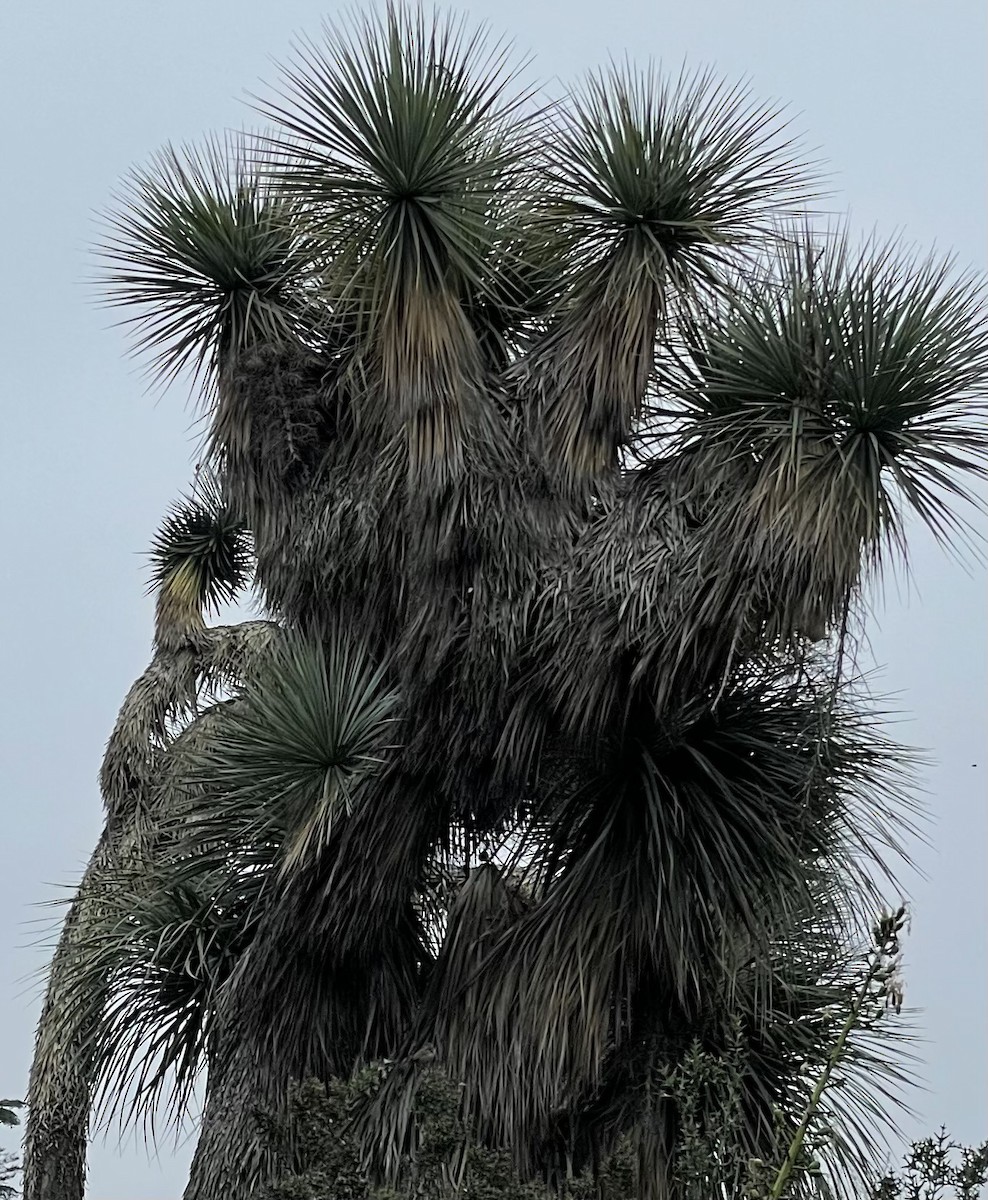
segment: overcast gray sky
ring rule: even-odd
[[[0,891],[0,1094],[23,1094],[39,1001],[37,988],[23,982],[44,961],[33,923],[47,915],[36,907],[78,877],[100,828],[101,812],[95,781],[101,752],[123,694],[148,657],[151,614],[142,555],[164,510],[191,478],[191,416],[182,393],[149,399],[118,333],[92,305],[84,286],[93,218],[122,174],[167,140],[185,141],[250,120],[243,94],[274,78],[294,33],[318,33],[321,19],[339,10],[306,0],[88,0],[7,0],[0,15],[0,78],[7,182],[0,195],[8,241],[3,321],[2,550],[6,582],[0,592],[4,689],[0,722],[4,852]],[[468,10],[534,53],[540,76],[565,82],[613,54],[712,65],[727,77],[749,76],[757,95],[790,103],[798,127],[831,165],[838,209],[851,208],[854,225],[956,250],[962,264],[986,266],[986,8],[983,0],[695,0],[691,3],[482,0]],[[914,586],[908,599],[891,590],[872,627],[874,655],[884,667],[879,684],[908,718],[896,732],[933,756],[924,777],[933,845],[913,850],[928,879],[914,882],[915,920],[906,948],[908,1001],[922,1007],[928,1092],[914,1097],[923,1130],[945,1121],[960,1139],[986,1137],[986,696],[985,573],[953,564],[920,536],[914,541]],[[162,1146],[158,1160],[112,1139],[91,1152],[90,1195],[96,1200],[162,1200],[179,1195],[191,1147]]]

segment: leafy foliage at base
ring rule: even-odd
[[[261,1200],[498,1200],[633,1200],[640,1192],[637,1173],[642,1168],[630,1139],[626,1139],[591,1173],[573,1175],[554,1188],[520,1180],[509,1156],[475,1144],[461,1116],[461,1089],[434,1067],[422,1072],[415,1104],[415,1146],[405,1155],[393,1186],[378,1186],[368,1174],[353,1129],[354,1117],[378,1091],[389,1069],[375,1064],[347,1080],[333,1079],[327,1085],[311,1079],[293,1089],[287,1120],[277,1121],[258,1113],[266,1135],[278,1148],[284,1166],[277,1182],[267,1188]],[[678,1200],[754,1200],[769,1193],[773,1164],[746,1158],[738,1140],[741,1069],[739,1040],[727,1056],[710,1055],[695,1044],[666,1079],[668,1094],[676,1100],[683,1115],[684,1140],[669,1191]],[[882,1175],[862,1200],[979,1200],[988,1178],[988,1141],[976,1147],[962,1147],[942,1128],[936,1135],[914,1142],[900,1170]],[[802,1151],[793,1186],[784,1194],[828,1199],[833,1195],[812,1152]],[[785,1131],[780,1129],[779,1153],[785,1154]]]
[[[19,1160],[15,1154],[4,1150],[0,1150],[0,1200],[9,1200],[18,1195],[18,1190],[12,1185],[20,1171]],[[5,1099],[0,1101],[0,1126],[9,1127],[15,1127],[19,1125],[19,1118],[15,1110],[23,1106],[21,1101]]]
[[[899,1173],[890,1172],[880,1181],[872,1200],[978,1200],[988,1180],[988,1140],[975,1147],[964,1147],[950,1138],[944,1126],[936,1135],[914,1142]]]
[[[287,1119],[279,1121],[258,1113],[258,1119],[283,1163],[279,1180],[265,1191],[264,1200],[465,1200],[631,1200],[641,1193],[640,1173],[650,1168],[632,1137],[623,1137],[594,1168],[573,1172],[564,1162],[554,1185],[520,1179],[509,1153],[481,1145],[463,1120],[463,1090],[438,1069],[429,1067],[419,1077],[413,1106],[410,1141],[390,1184],[383,1186],[369,1172],[358,1134],[360,1115],[378,1094],[391,1068],[375,1064],[346,1081],[335,1079],[326,1084],[311,1079],[293,1088]],[[761,1161],[748,1159],[743,1142],[743,1042],[738,1029],[726,1055],[710,1054],[694,1042],[679,1064],[658,1082],[655,1091],[676,1105],[681,1131],[678,1154],[667,1184],[678,1200],[710,1200],[710,1196],[754,1197],[763,1174]],[[830,1196],[810,1151],[803,1153],[790,1196]],[[788,1131],[780,1124],[778,1131],[780,1154],[784,1153]]]
[[[288,1166],[281,1178],[265,1192],[265,1200],[403,1200],[407,1197],[439,1200],[455,1194],[471,1200],[547,1200],[549,1192],[539,1185],[519,1181],[509,1157],[472,1144],[460,1115],[460,1089],[435,1068],[422,1073],[414,1109],[416,1148],[405,1157],[394,1185],[386,1187],[375,1185],[367,1172],[353,1126],[354,1115],[375,1095],[388,1069],[373,1065],[347,1081],[333,1079],[326,1086],[312,1079],[293,1089],[288,1120],[279,1122],[261,1119]]]

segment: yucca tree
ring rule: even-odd
[[[91,1098],[126,1116],[182,1113],[203,1067],[207,1096],[187,1200],[248,1197],[277,1167],[253,1110],[283,1108],[292,1079],[345,1075],[370,1060],[388,1060],[385,1083],[355,1126],[371,1170],[387,1180],[415,1138],[412,1098],[423,1063],[462,1082],[464,1118],[481,1143],[509,1150],[520,1174],[555,1184],[631,1140],[637,1150],[636,1194],[661,1197],[673,1188],[682,1117],[662,1082],[695,1042],[723,1054],[741,1029],[746,1075],[739,1136],[746,1152],[766,1159],[800,1108],[799,1071],[821,1055],[876,870],[891,870],[908,802],[899,749],[887,745],[855,679],[849,646],[870,578],[902,552],[915,515],[948,544],[963,532],[964,479],[983,470],[987,338],[981,285],[940,263],[814,231],[802,212],[813,191],[778,113],[710,77],[611,69],[552,103],[522,86],[505,50],[449,19],[391,8],[300,47],[277,97],[261,107],[271,131],[242,145],[162,155],[132,181],[108,245],[110,299],[132,306],[138,343],[165,380],[189,370],[202,386],[215,495],[167,527],[158,546],[158,655],[187,655],[187,691],[159,706],[138,779],[119,782],[147,834],[85,884],[63,938],[73,969],[54,967],[32,1083],[34,1129],[62,1131],[28,1153],[28,1200],[77,1200]],[[201,608],[244,574],[226,534],[252,535],[257,592],[270,620],[256,637],[207,629]],[[838,1183],[863,1169],[878,1063],[862,1051],[862,1091],[850,1090],[830,1156]],[[215,642],[233,638],[239,653],[201,709]]]

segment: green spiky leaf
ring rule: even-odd
[[[101,278],[101,291],[108,306],[136,309],[123,323],[134,330],[134,349],[149,356],[151,371],[165,383],[187,370],[210,385],[229,356],[257,344],[298,338],[306,308],[299,285],[305,259],[290,204],[269,194],[251,161],[253,152],[245,141],[213,138],[199,148],[165,148],[127,181],[109,218],[109,232],[99,251],[105,266]]]
[[[150,554],[152,565],[150,589],[156,596],[158,642],[167,642],[170,637],[182,637],[201,627],[203,614],[216,611],[222,603],[232,601],[250,581],[252,562],[250,538],[242,523],[222,497],[217,482],[207,474],[200,474],[191,494],[175,504],[167,515],[153,541]]]
[[[855,252],[842,234],[823,241],[806,230],[796,232],[765,273],[742,285],[734,301],[713,310],[693,346],[694,368],[677,388],[682,403],[693,419],[685,434],[696,442],[701,470],[713,471],[718,453],[726,465],[748,456],[753,468],[749,507],[763,506],[766,519],[790,520],[798,536],[849,540],[873,556],[886,540],[903,546],[906,515],[913,511],[945,542],[963,531],[953,501],[965,495],[964,475],[983,475],[988,461],[988,320],[983,282],[973,275],[955,275],[950,260],[905,254],[892,245],[868,243]]]

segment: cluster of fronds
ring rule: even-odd
[[[135,735],[104,771],[113,813],[142,812],[147,835],[103,873],[70,977],[51,984],[70,998],[90,1087],[127,1116],[154,1116],[168,1087],[178,1116],[207,1064],[206,1103],[189,1200],[245,1195],[275,1167],[251,1110],[286,1105],[292,1079],[342,1077],[378,1058],[395,1064],[353,1123],[367,1170],[392,1179],[408,1151],[424,1065],[436,1062],[461,1086],[463,1120],[521,1178],[554,1186],[632,1146],[640,1196],[660,1195],[677,1177],[693,1120],[667,1082],[692,1047],[716,1060],[744,1038],[737,1120],[745,1154],[765,1158],[800,1106],[804,1072],[823,1057],[847,991],[857,921],[872,903],[871,877],[894,864],[909,817],[908,768],[854,678],[847,637],[874,572],[903,553],[914,514],[948,542],[962,532],[966,478],[983,470],[988,337],[980,284],[930,261],[793,223],[814,191],[779,113],[701,73],[672,81],[615,67],[551,106],[521,85],[506,50],[448,20],[392,9],[298,48],[280,96],[262,105],[273,132],[198,152],[166,151],[131,179],[109,241],[108,299],[131,307],[137,342],[164,380],[190,370],[203,389],[209,466],[191,499],[168,518],[154,547],[159,676],[119,730]],[[852,1053],[828,1164],[836,1187],[860,1177],[895,1069],[863,1041]],[[246,638],[204,627],[201,615],[251,579],[271,620]]]

